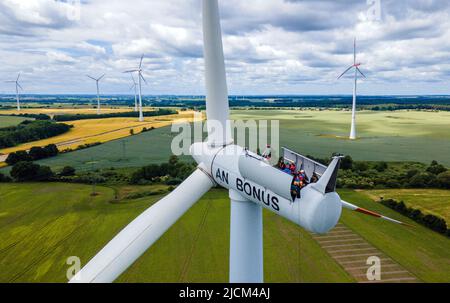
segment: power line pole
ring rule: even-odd
[[[92,191],[91,196],[95,196],[96,194],[96,176],[94,174],[94,160],[92,157],[91,162],[91,170],[93,175],[92,180]]]

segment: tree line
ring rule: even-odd
[[[410,207],[407,207],[403,201],[399,202],[393,199],[385,199],[387,200],[381,199],[380,203],[408,217],[422,225],[423,225],[437,232],[450,237],[450,229],[447,228],[447,224],[445,219],[439,217],[431,214],[425,214],[421,212],[421,210]]]
[[[31,118],[37,120],[51,120],[51,117],[48,115],[40,113],[41,114],[35,114],[26,113],[22,114],[12,114],[8,116],[22,117],[27,118]]]
[[[338,188],[360,189],[391,188],[435,188],[450,189],[450,171],[445,167],[436,161],[432,161],[429,166],[419,163],[406,162],[404,163],[389,163],[382,161],[375,162],[363,161],[354,161],[351,156],[345,156],[341,161],[337,184]],[[330,159],[315,158],[311,156],[306,156],[316,161],[325,165],[329,165]]]
[[[25,120],[16,126],[12,126],[0,128],[0,148],[6,148],[15,146],[20,144],[34,141],[44,139],[62,134],[70,130],[72,126],[67,124],[60,123],[56,123],[51,121],[35,121]]]
[[[10,153],[5,161],[9,165],[15,165],[15,164],[23,161],[27,162],[39,160],[56,156],[58,155],[59,151],[55,144],[50,144],[43,147],[33,147],[28,151],[19,151]]]
[[[126,117],[131,117],[138,118],[140,113],[132,111],[126,112],[111,113],[99,114],[72,114],[56,115],[52,118],[56,121],[62,122],[67,121],[81,120],[94,119],[113,118]],[[177,111],[170,109],[159,109],[157,110],[144,112],[144,116],[148,117],[157,116],[171,115],[177,113]]]
[[[83,172],[77,173],[74,167],[68,166],[65,167],[58,173],[53,172],[50,167],[40,165],[27,160],[23,160],[14,164],[10,172],[10,177],[0,173],[0,182],[25,182],[56,181],[88,184],[97,183],[124,183],[144,185],[147,184],[162,183],[173,186],[178,185],[194,171],[196,167],[195,163],[181,161],[175,156],[171,156],[168,162],[160,164],[151,164],[140,168],[131,174],[123,176],[112,170],[100,172],[99,171]]]

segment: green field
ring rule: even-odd
[[[40,184],[0,184],[0,282],[24,282],[49,281],[65,282],[66,260],[68,256],[79,256],[84,264],[124,226],[145,209],[161,197],[153,196],[134,200],[121,199],[125,194],[149,190],[149,186],[140,187],[128,186],[116,188],[97,186],[98,196],[91,197],[91,186],[59,183],[44,183]],[[229,200],[225,190],[213,189],[190,210],[149,250],[119,278],[118,282],[226,282],[228,277],[229,221]],[[450,240],[413,222],[380,204],[375,203],[362,193],[342,190],[341,195],[346,200],[413,224],[413,229],[361,215],[344,211],[342,222],[417,276],[424,282],[450,282]],[[351,282],[352,278],[312,239],[311,235],[284,219],[264,211],[264,242],[265,282]],[[115,201],[115,189],[120,199]]]
[[[448,129],[450,118],[450,112],[409,112],[405,111],[387,112],[362,111],[358,114],[358,127],[360,139],[353,141],[347,140],[349,124],[350,113],[346,111],[297,111],[280,109],[278,110],[232,110],[232,119],[254,119],[261,120],[280,119],[280,146],[285,146],[305,154],[309,154],[318,157],[328,157],[334,152],[351,155],[355,160],[378,161],[415,161],[429,164],[432,160],[436,160],[450,167],[450,133]],[[170,147],[172,140],[177,134],[172,134],[169,126],[160,129],[126,138],[112,141],[96,147],[61,155],[55,158],[40,161],[41,164],[49,165],[57,171],[66,165],[71,165],[80,170],[89,170],[93,167],[98,168],[109,168],[138,167],[151,163],[160,163],[168,159],[171,153]]]
[[[13,126],[17,125],[25,120],[31,120],[33,119],[20,117],[8,116],[1,116],[0,114],[0,128],[6,127]]]
[[[328,157],[334,152],[350,155],[356,160],[375,161],[410,161],[421,162],[429,164],[432,160],[436,160],[450,167],[450,133],[448,129],[450,118],[450,112],[431,112],[403,111],[387,112],[365,111],[359,112],[357,118],[357,127],[359,139],[354,141],[348,140],[351,115],[350,111],[333,111],[329,110],[319,111],[279,110],[247,110],[233,111],[232,119],[280,120],[280,145],[285,146],[304,154],[308,154],[318,157]]]
[[[372,244],[384,252],[423,281],[428,282],[450,282],[450,239],[444,236],[422,226],[392,210],[380,204],[375,202],[364,194],[348,190],[339,191],[342,198],[347,201],[357,204],[362,207],[379,212],[385,215],[405,222],[414,226],[411,228],[397,225],[371,217],[356,214],[348,212],[344,212],[341,221],[354,231],[358,233]]]
[[[50,166],[57,172],[65,166],[70,165],[74,167],[79,171],[88,171],[94,169],[138,167],[153,163],[159,163],[166,162],[169,158],[171,154],[171,142],[175,134],[171,134],[170,127],[165,127],[125,138],[107,142],[107,143],[86,149],[63,154],[56,157],[42,160],[36,162],[40,164]],[[4,167],[0,172],[9,172],[10,167]],[[191,160],[193,158],[187,157],[183,159]]]
[[[68,256],[80,256],[82,263],[86,262],[124,226],[145,209],[161,197],[156,196],[133,200],[124,200],[114,203],[114,189],[106,187],[97,187],[99,196],[90,197],[91,186],[56,183],[43,184],[0,184],[0,282],[7,282],[66,281],[65,274],[68,267],[65,263]],[[119,282],[228,282],[229,215],[229,202],[227,193],[222,190],[212,190],[198,203],[125,273],[119,278]],[[265,212],[264,239],[265,278],[267,282],[351,282],[352,278],[324,252],[309,234],[278,216]],[[125,190],[131,191],[148,190],[148,187],[129,187]]]
[[[399,201],[403,201],[407,206],[419,209],[424,212],[444,218],[448,222],[450,222],[450,190],[426,189],[384,189],[382,190],[361,191],[375,200],[379,200],[381,196],[385,199],[393,199]]]

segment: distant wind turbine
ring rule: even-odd
[[[138,77],[139,95],[139,121],[142,122],[144,121],[142,105],[142,84],[141,80],[143,80],[147,85],[147,83],[144,77],[143,78],[142,68],[142,64],[144,56],[144,53],[141,57],[139,66],[137,69],[125,71],[124,73],[132,73],[136,72],[138,73]]]
[[[22,91],[23,89],[21,85],[20,86],[19,79],[21,74],[19,73],[16,80],[5,81],[5,82],[10,83],[15,83],[16,91],[16,92],[17,110],[19,111],[21,110],[20,103],[20,96],[19,87]]]
[[[366,77],[361,71],[359,68],[362,64],[356,62],[356,37],[354,40],[354,60],[353,65],[352,65],[343,72],[338,78],[339,79],[343,76],[349,71],[353,68],[355,69],[354,72],[354,84],[353,93],[352,114],[352,119],[351,126],[350,137],[351,141],[356,139],[356,103],[357,87],[358,73],[360,73],[365,79]]]
[[[97,114],[100,114],[100,97],[99,86],[99,82],[105,75],[104,73],[101,77],[97,78],[91,77],[93,76],[88,75],[86,76],[95,81],[96,81],[97,95]]]
[[[133,90],[134,88],[134,111],[136,112],[138,111],[137,94],[137,87],[138,85],[134,78],[133,74],[131,73],[130,72],[131,79],[132,77],[133,84],[130,88],[130,90]]]

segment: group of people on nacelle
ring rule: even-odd
[[[277,167],[284,172],[293,176],[293,180],[291,186],[291,197],[294,202],[296,198],[300,198],[301,194],[301,190],[306,186],[311,183],[316,183],[319,178],[315,172],[313,174],[310,180],[307,175],[303,169],[297,170],[297,166],[294,162],[287,160],[281,157],[278,162]]]

